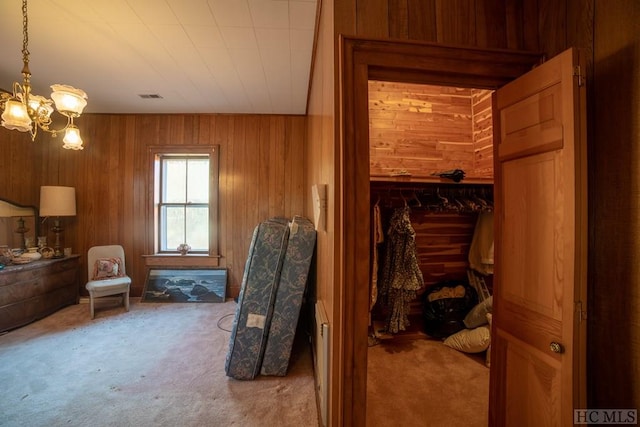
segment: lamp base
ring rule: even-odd
[[[60,235],[63,230],[62,226],[61,228],[59,217],[54,220],[54,226],[51,228],[55,235],[55,239],[54,250],[53,258],[63,258],[64,254],[61,247],[60,239]]]

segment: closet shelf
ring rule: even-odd
[[[457,185],[472,184],[490,185],[494,183],[492,178],[466,178],[457,183],[452,180],[438,177],[424,177],[402,176],[393,176],[371,175],[370,178],[370,182],[381,182],[404,183],[426,183],[449,184]]]

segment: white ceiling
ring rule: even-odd
[[[28,0],[30,66],[33,92],[49,97],[51,84],[60,83],[83,89],[89,96],[85,112],[98,113],[224,113],[305,114],[316,16],[316,0]],[[14,81],[22,82],[22,0],[0,0],[0,89],[11,90]],[[158,94],[162,99],[141,99],[140,94]]]

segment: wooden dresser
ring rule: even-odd
[[[0,332],[19,327],[44,317],[56,311],[65,306],[78,303],[79,293],[78,283],[79,277],[79,254],[59,259],[38,260],[28,264],[6,266],[0,273]]]

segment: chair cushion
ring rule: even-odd
[[[121,266],[123,261],[118,257],[114,257],[112,258],[99,258],[95,261],[93,273],[92,280],[99,280],[108,279],[116,277],[123,277],[124,273]]]
[[[122,277],[111,278],[89,281],[86,285],[86,289],[90,291],[97,290],[102,292],[107,291],[113,290],[115,291],[125,289],[130,285],[131,281],[130,277],[126,276],[120,276]]]

